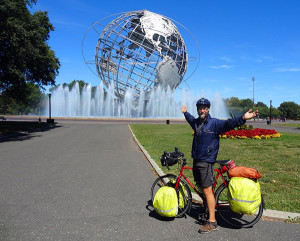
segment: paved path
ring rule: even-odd
[[[300,232],[300,225],[281,222],[267,221],[261,221],[252,228],[239,230],[230,228],[220,222],[220,231],[205,235],[201,235],[197,233],[199,226],[191,216],[171,221],[163,221],[158,219],[148,206],[150,188],[155,176],[149,164],[134,142],[127,125],[121,124],[64,124],[60,127],[51,130],[3,140],[0,145],[0,240],[33,240],[68,240],[72,241],[81,240],[177,240],[296,240]]]
[[[54,117],[56,122],[67,124],[101,124],[130,124],[134,123],[149,124],[166,124],[167,120],[168,120],[170,124],[188,124],[184,118],[178,119],[164,119],[152,118],[154,119],[148,118],[110,118],[80,118],[58,117]],[[267,121],[261,120],[259,121],[247,121],[247,125],[252,125],[256,128],[270,129],[274,129],[279,132],[283,132],[298,133],[300,134],[300,128],[294,128],[290,127],[278,126],[276,124],[300,123],[300,121],[295,121],[289,120],[285,122],[279,122],[281,121],[272,120],[272,125],[267,125]],[[38,121],[39,116],[11,116],[7,115],[6,117],[7,121]],[[46,121],[47,117],[41,117],[42,121]]]

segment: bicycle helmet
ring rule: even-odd
[[[202,98],[198,100],[196,104],[197,109],[199,106],[205,106],[209,108],[210,108],[210,101],[209,100],[205,98]]]

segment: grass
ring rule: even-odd
[[[220,139],[220,147],[218,159],[233,159],[237,165],[257,168],[262,173],[262,178],[259,179],[266,203],[266,208],[270,209],[300,213],[300,201],[299,197],[300,189],[300,134],[288,133],[281,133],[284,135],[280,138],[261,140],[235,139]],[[192,159],[190,156],[192,141],[192,130],[189,125],[185,124],[162,125],[156,124],[147,125],[145,124],[132,124],[130,126],[139,141],[160,167],[160,157],[164,151],[173,151],[176,145],[184,154],[187,159],[187,166],[192,166]],[[165,166],[161,169],[166,173],[178,173],[177,165],[174,165],[169,172]],[[193,180],[191,171],[186,171],[187,176]]]
[[[286,219],[285,222],[290,223],[300,223],[300,216],[298,216],[294,218],[288,217],[287,221]]]
[[[275,126],[290,127],[296,128],[300,129],[300,123],[289,123],[287,124],[274,124]]]
[[[47,128],[55,126],[55,124],[47,123],[43,122],[39,123],[38,121],[0,121],[0,136],[2,136],[20,133],[40,129]]]

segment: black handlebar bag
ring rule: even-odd
[[[175,148],[175,151],[167,153],[168,152],[164,152],[160,159],[161,161],[162,166],[172,166],[176,164],[177,164],[179,158],[184,156],[184,154],[180,152],[179,152],[177,148]]]

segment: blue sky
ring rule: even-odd
[[[83,59],[81,51],[82,40],[89,27],[94,23],[113,14],[144,9],[169,17],[187,28],[193,36],[189,35],[185,29],[182,34],[186,42],[190,57],[198,57],[198,50],[193,37],[197,40],[200,50],[200,63],[194,74],[187,80],[188,86],[183,82],[180,87],[185,89],[190,88],[194,96],[204,94],[211,97],[218,92],[224,99],[234,96],[242,99],[253,98],[253,84],[252,77],[255,78],[254,86],[255,102],[261,101],[268,105],[271,99],[274,107],[278,107],[283,101],[293,101],[300,105],[300,13],[300,1],[296,0],[234,0],[201,0],[187,1],[167,0],[161,1],[153,0],[149,1],[123,0],[38,0],[37,4],[30,11],[48,11],[49,18],[55,29],[50,36],[49,44],[62,64],[55,83],[69,83],[74,80],[82,80],[93,85],[99,85],[100,79],[88,68]],[[197,61],[191,61],[189,65],[191,69],[187,71],[186,78],[196,65]],[[93,52],[95,46],[90,46]]]

